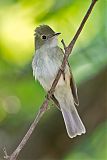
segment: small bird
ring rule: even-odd
[[[41,25],[35,29],[35,52],[32,63],[33,73],[33,75],[40,83],[47,92],[49,91],[61,65],[63,60],[64,54],[63,50],[58,46],[58,37],[59,33],[54,32],[48,25]],[[79,104],[77,92],[77,88],[73,78],[72,71],[71,73],[69,65],[67,62],[64,73],[61,76],[55,89],[54,93],[51,97],[53,101],[61,111],[65,124],[67,132],[70,138],[77,137],[75,136],[83,134],[87,131],[86,130],[82,122],[76,109],[75,105],[78,106]]]

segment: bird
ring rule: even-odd
[[[58,36],[62,33],[56,32],[49,26],[47,25],[40,25],[35,29],[34,38],[35,48],[35,52],[32,61],[33,76],[38,80],[46,92],[47,92],[51,89],[52,84],[55,79],[59,69],[61,66],[63,59],[64,55],[64,51],[58,45]],[[78,135],[85,134],[86,130],[84,125],[80,117],[76,108],[79,104],[79,103],[76,84],[74,80],[73,75],[71,71],[69,63],[67,62],[64,73],[62,74],[61,75],[59,80],[56,86],[53,94],[51,98],[56,105],[60,110],[62,114],[65,124],[67,132],[69,137],[72,138],[76,137]]]

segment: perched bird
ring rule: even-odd
[[[63,60],[64,54],[63,50],[58,46],[58,35],[61,33],[56,33],[47,25],[41,25],[35,29],[35,52],[32,63],[33,73],[33,74],[43,87],[46,91],[49,91],[61,65]],[[72,138],[76,136],[86,132],[86,130],[81,120],[75,107],[75,105],[79,104],[78,100],[77,91],[76,85],[74,81],[73,76],[70,70],[69,64],[67,64],[65,70],[64,74],[62,74],[55,89],[55,91],[53,95],[52,94],[52,99],[54,102],[60,109],[62,113],[66,128],[68,134],[70,138]]]

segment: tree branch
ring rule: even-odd
[[[63,61],[61,67],[58,72],[50,90],[47,94],[46,98],[39,110],[38,114],[37,115],[30,127],[26,134],[14,152],[9,156],[8,157],[6,149],[4,149],[4,154],[5,154],[4,158],[8,160],[16,160],[16,159],[20,152],[27,142],[30,137],[32,133],[36,127],[39,121],[45,112],[48,108],[48,104],[51,97],[54,92],[56,86],[59,80],[62,73],[63,72],[64,72],[65,67],[69,56],[72,51],[73,47],[74,47],[75,43],[77,40],[87,20],[91,13],[93,8],[97,1],[98,0],[92,0],[91,4],[89,8],[80,25],[80,26],[77,31],[72,40],[66,48],[66,46],[63,39],[62,41],[61,41],[63,45],[65,53],[64,56]]]

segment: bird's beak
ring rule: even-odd
[[[59,33],[54,33],[53,36],[57,36],[61,34],[62,33],[57,32]]]

